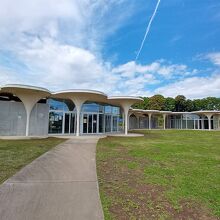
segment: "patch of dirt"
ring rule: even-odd
[[[181,201],[179,205],[180,208],[176,209],[173,206],[164,196],[165,188],[161,186],[148,184],[144,183],[144,167],[151,162],[147,158],[145,159],[134,158],[128,155],[128,150],[124,147],[121,146],[113,150],[118,152],[117,156],[104,161],[99,161],[98,169],[98,173],[100,184],[100,190],[102,190],[107,197],[111,199],[112,203],[109,209],[110,213],[118,220],[138,219],[139,220],[155,220],[159,219],[178,220],[217,220],[218,218],[209,214],[210,211],[193,201]],[[126,161],[129,162],[135,162],[139,164],[138,168],[132,169],[128,168]]]
[[[219,218],[212,216],[206,208],[199,204],[195,202],[187,200],[183,201],[180,202],[181,210],[177,213],[173,213],[173,218],[175,219],[186,220],[190,219],[201,220],[208,220],[219,219]]]

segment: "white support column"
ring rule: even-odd
[[[207,116],[208,118],[208,122],[209,130],[211,130],[211,116]]]
[[[148,120],[149,124],[149,130],[151,130],[151,121],[152,113],[148,113],[149,121]]]
[[[165,131],[166,127],[166,120],[167,114],[163,114],[163,123],[164,121],[163,125],[164,123],[163,128]]]
[[[41,95],[36,94],[38,93],[34,94],[24,93],[17,93],[16,96],[23,102],[26,112],[26,130],[25,135],[28,136],[29,136],[30,118],[31,112],[35,104],[42,98],[44,97]]]
[[[129,110],[131,106],[133,103],[127,102],[123,102],[125,103],[121,103],[121,105],[124,111],[124,121],[125,135],[129,134],[128,133],[128,129],[129,117],[128,118],[129,114]]]
[[[141,128],[140,127],[140,116],[137,116],[137,129]]]
[[[61,113],[63,113],[62,124],[62,134],[64,134],[65,130],[64,132],[65,128],[64,130],[65,126],[65,116],[66,118],[64,111]]]
[[[180,126],[181,130],[182,130],[183,125],[182,127],[183,121],[183,115],[181,115],[180,124],[182,125]]]
[[[83,99],[72,97],[71,99],[75,105],[76,109],[76,136],[79,136],[80,134],[80,118],[81,108],[83,104],[86,100],[87,99]]]
[[[125,135],[129,134],[128,133],[128,114],[129,108],[124,107],[124,114],[125,128]]]
[[[130,128],[130,117],[132,114],[133,113],[128,113],[128,131]]]
[[[204,116],[202,116],[201,121],[202,130],[204,130]]]
[[[188,117],[189,116],[185,115],[186,123],[186,129],[188,129]]]
[[[211,117],[215,114],[211,113],[205,113],[206,117],[207,115],[208,121],[208,129],[211,130]]]
[[[211,119],[212,115],[207,115],[208,121],[208,129],[211,130]]]

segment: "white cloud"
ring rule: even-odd
[[[209,59],[214,65],[220,66],[220,52],[213,52],[215,53],[210,53],[205,56],[205,58]]]
[[[209,96],[215,96],[219,97],[220,95],[220,72],[219,74],[215,74],[209,77],[192,77],[184,79],[184,80],[169,84],[169,85],[159,88],[155,90],[155,93],[163,94],[165,96],[170,96],[174,97],[180,94],[184,95],[188,98],[201,98]]]
[[[110,63],[104,61],[88,50],[66,44],[62,44],[51,38],[40,38],[31,36],[24,42],[16,46],[15,56],[20,63],[26,63],[26,70],[19,72],[19,70],[15,73],[10,67],[7,71],[8,76],[11,76],[4,82],[21,82],[27,84],[42,86],[54,90],[77,88],[84,88],[97,89],[105,92],[111,94],[138,95],[145,95],[150,93],[145,90],[150,85],[155,85],[161,82],[162,78],[160,77],[171,77],[176,74],[187,72],[187,67],[183,65],[171,64],[167,64],[165,60],[158,61],[148,64],[142,65],[133,61],[114,67],[112,67]]]
[[[124,77],[134,77],[136,73],[137,74],[141,74],[154,73],[160,68],[160,63],[155,62],[149,65],[144,65],[138,64],[134,61],[131,61],[124,64],[118,66],[112,70],[115,73],[119,73]]]
[[[113,69],[113,72],[117,73],[121,73],[122,76],[127,77],[133,77],[137,74],[149,74],[158,75],[167,79],[169,79],[176,76],[181,77],[186,76],[197,73],[197,69],[192,70],[188,70],[190,69],[185,65],[179,64],[172,64],[168,63],[164,60],[154,61],[153,63],[144,65],[138,64],[134,61],[131,61],[125,64],[119,66]]]
[[[51,37],[62,42],[94,51],[100,50],[103,44],[103,39],[109,35],[114,33],[135,11],[132,7],[132,1],[126,0],[122,0],[118,1],[114,0],[109,1],[97,0],[61,0],[63,1],[55,0],[21,0],[17,1],[9,0],[6,1],[0,0],[1,5],[0,10],[0,48],[13,50],[14,43],[18,44],[27,40],[27,35],[45,37]],[[123,9],[123,13],[121,13],[121,9]]]

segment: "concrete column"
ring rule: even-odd
[[[130,128],[130,117],[132,114],[133,113],[128,113],[128,131]]]
[[[204,116],[202,116],[201,121],[202,130],[204,130]]]
[[[130,106],[123,106],[124,111],[124,115],[125,129],[125,135],[129,134],[128,133],[128,113]]]
[[[152,113],[148,113],[149,121],[149,131],[151,128],[151,121]]]
[[[137,129],[141,128],[140,127],[140,118],[141,117],[137,116]]]
[[[207,115],[208,119],[208,129],[211,130],[211,119],[212,115]]]
[[[208,122],[209,130],[211,130],[211,116],[208,116]]]
[[[165,131],[166,127],[166,120],[167,114],[163,114],[163,120],[164,124],[163,128]]]
[[[29,135],[30,119],[31,112],[35,104],[42,98],[43,98],[43,96],[36,93],[37,94],[21,93],[17,93],[16,96],[23,102],[26,112],[26,131],[25,135],[27,136]]]
[[[182,130],[183,124],[183,117],[181,115],[180,122],[180,130]]]
[[[211,118],[213,115],[213,113],[205,113],[206,117],[207,115],[208,121],[208,129],[211,130]]]
[[[123,102],[125,103],[121,103],[121,105],[124,111],[124,123],[125,135],[129,134],[128,133],[128,126],[129,120],[128,113],[130,108],[133,103],[127,102]]]
[[[186,129],[188,129],[188,116],[187,115],[185,116],[186,120]]]
[[[86,100],[87,99],[73,97],[70,99],[74,102],[76,109],[76,136],[79,136],[80,134],[80,118],[81,108],[83,104]]]

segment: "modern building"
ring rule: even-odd
[[[56,92],[52,92],[44,88],[24,85],[12,84],[0,87],[0,136],[37,136],[60,135],[74,135],[103,134],[122,133],[127,134],[129,129],[216,129],[220,129],[220,112],[216,111],[183,112],[185,113],[175,112],[171,112],[152,110],[130,109],[133,104],[144,101],[141,98],[129,96],[117,96],[109,97],[105,94],[101,92],[92,90],[69,90]]]

